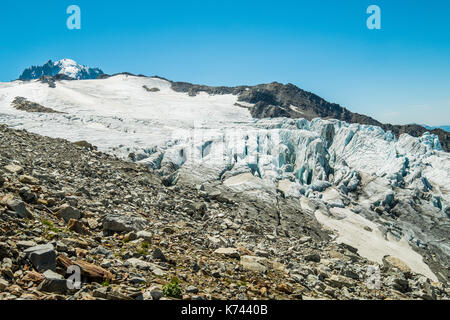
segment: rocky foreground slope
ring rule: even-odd
[[[71,143],[65,140],[48,138],[20,130],[13,130],[1,125],[0,130],[0,299],[164,299],[168,298],[199,299],[449,299],[450,289],[445,283],[432,281],[426,277],[415,273],[398,258],[386,256],[380,266],[358,255],[358,250],[350,246],[333,242],[333,234],[323,230],[313,215],[298,208],[285,214],[280,222],[280,213],[256,201],[252,202],[236,194],[181,185],[166,187],[159,176],[146,166],[123,161],[113,156],[98,152],[95,147],[85,142]],[[64,279],[67,269],[72,264],[82,269],[82,288],[68,290]],[[289,227],[289,214],[296,215]],[[171,287],[166,284],[176,277],[180,282],[173,281]]]

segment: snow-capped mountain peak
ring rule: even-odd
[[[21,80],[29,80],[38,79],[44,76],[50,76],[63,75],[76,80],[96,79],[98,76],[103,74],[102,70],[98,68],[90,68],[86,66],[78,64],[77,62],[71,59],[64,59],[54,62],[50,60],[42,66],[33,66],[25,70],[19,78]]]
[[[76,61],[69,59],[62,59],[62,60],[55,62],[54,65],[59,67],[60,68],[59,74],[63,74],[72,78],[78,78],[77,75],[79,75],[83,70],[87,70],[89,68],[79,65]]]

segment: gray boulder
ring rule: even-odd
[[[167,260],[164,254],[161,250],[160,248],[156,248],[153,252],[152,255],[153,259],[159,260],[163,262],[166,262]]]
[[[67,204],[66,204],[62,206],[61,206],[57,213],[56,213],[58,217],[64,219],[64,220],[67,224],[71,219],[79,220],[82,216],[80,211]]]
[[[12,198],[7,198],[5,201],[7,206],[11,211],[15,212],[16,215],[21,218],[33,218],[32,214],[28,211],[24,202],[18,199]]]
[[[44,245],[40,245],[28,248],[24,251],[26,255],[38,271],[55,270],[56,266],[56,253],[52,244],[48,244]]]
[[[67,280],[62,276],[50,270],[48,270],[44,272],[45,279],[40,283],[37,289],[40,291],[53,293],[57,293],[64,294],[67,290]]]
[[[24,171],[23,167],[13,164],[11,164],[4,167],[4,169],[8,172],[14,174],[20,174]]]
[[[121,232],[140,231],[144,229],[149,222],[143,218],[139,217],[122,214],[109,214],[104,218],[103,223],[103,230],[113,232]]]
[[[153,236],[152,233],[145,231],[138,231],[136,235],[137,239],[142,239],[148,242],[151,242]]]

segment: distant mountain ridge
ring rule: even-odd
[[[33,66],[25,69],[19,78],[19,80],[30,80],[39,79],[42,77],[49,77],[60,76],[71,79],[80,80],[97,79],[99,76],[104,74],[102,70],[98,68],[90,68],[79,64],[73,60],[69,59],[65,59],[54,62],[50,60],[42,66]]]
[[[450,125],[438,126],[432,126],[422,125],[426,128],[430,130],[439,129],[443,130],[447,132],[450,132]]]
[[[351,123],[379,126],[386,131],[390,131],[397,137],[403,133],[407,133],[414,137],[420,137],[427,131],[438,136],[443,148],[446,152],[450,152],[450,134],[447,127],[440,129],[416,124],[400,125],[384,124],[368,116],[352,112],[336,103],[331,103],[312,93],[301,89],[293,84],[283,84],[276,82],[254,86],[220,87],[193,84],[185,82],[176,82],[161,78],[170,82],[173,90],[194,96],[201,92],[212,94],[233,94],[239,96],[238,101],[252,104],[251,107],[237,103],[242,107],[248,108],[254,118],[274,118],[278,117],[314,119],[315,118],[336,119]],[[48,61],[44,66],[34,66],[25,70],[19,79],[24,80],[41,79],[52,82],[60,80],[77,79],[75,80],[100,79],[111,77],[98,68],[90,68],[81,65],[70,59],[64,59],[56,62]],[[132,73],[124,72],[122,74],[134,76]],[[142,74],[137,76],[144,77]]]
[[[384,124],[368,116],[352,112],[338,104],[331,103],[312,93],[303,90],[292,84],[283,84],[276,82],[252,86],[224,87],[214,87],[201,85],[197,85],[184,82],[172,82],[172,89],[179,92],[184,92],[194,96],[200,92],[206,92],[212,94],[233,94],[239,96],[238,100],[245,103],[250,103],[254,106],[249,107],[251,113],[254,118],[274,118],[278,117],[297,118],[303,118],[310,120],[315,118],[332,119],[336,119],[351,123],[357,123],[382,127],[386,131],[390,131],[397,137],[403,133],[407,133],[414,137],[420,137],[427,131],[438,136],[443,149],[448,152],[450,151],[450,133],[438,128],[431,129],[417,124],[400,125]]]

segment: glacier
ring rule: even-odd
[[[99,80],[58,81],[54,88],[38,81],[17,81],[0,84],[0,123],[48,136],[67,139],[73,141],[86,140],[103,151],[151,167],[168,181],[168,185],[187,183],[206,190],[218,190],[241,195],[279,209],[280,199],[289,199],[295,208],[315,216],[324,226],[337,232],[337,241],[343,241],[358,248],[367,258],[381,262],[383,255],[394,253],[412,268],[434,279],[448,277],[436,271],[432,271],[417,252],[432,248],[438,254],[441,264],[449,266],[450,249],[448,236],[450,211],[450,154],[443,151],[437,136],[427,133],[417,139],[405,134],[397,138],[379,127],[348,123],[337,120],[276,118],[272,119],[253,119],[247,107],[232,94],[209,95],[203,92],[193,96],[172,90],[170,82],[163,79],[120,75]],[[14,109],[11,103],[16,97],[22,97],[62,113],[30,113]],[[365,227],[378,230],[370,235],[363,231]],[[359,239],[351,236],[360,233]]]

